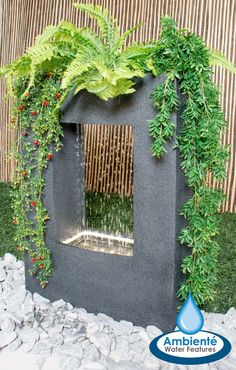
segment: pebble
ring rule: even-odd
[[[0,348],[4,351],[16,351],[19,347],[26,353],[31,352],[39,357],[38,364],[38,370],[43,369],[46,358],[53,353],[60,358],[59,365],[62,370],[165,370],[204,370],[236,370],[236,349],[232,350],[228,357],[222,361],[208,365],[196,366],[181,366],[168,364],[154,357],[149,351],[149,346],[151,339],[162,334],[161,330],[152,324],[145,328],[133,325],[133,323],[123,320],[116,322],[110,317],[102,313],[96,315],[89,313],[83,308],[75,308],[70,304],[61,299],[51,303],[48,299],[37,293],[33,294],[25,289],[23,261],[17,261],[15,257],[8,253],[0,260]],[[226,314],[216,314],[203,312],[205,320],[205,327],[212,331],[220,333],[228,338],[232,343],[236,343],[236,309],[232,307]]]
[[[11,343],[16,339],[17,335],[14,331],[7,331],[9,332],[5,331],[7,332],[0,332],[0,349],[4,348],[6,346]]]
[[[107,334],[103,332],[98,332],[96,333],[90,337],[90,341],[96,346],[103,355],[103,356],[108,357],[109,353],[110,353],[111,343],[111,337]]]

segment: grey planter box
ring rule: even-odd
[[[177,286],[183,278],[180,274],[182,257],[186,252],[176,241],[179,231],[183,225],[183,219],[179,215],[179,210],[189,195],[183,173],[180,169],[178,152],[173,147],[175,138],[167,146],[168,151],[165,157],[159,160],[152,156],[150,149],[152,141],[148,133],[147,120],[153,118],[155,114],[150,96],[154,88],[163,78],[159,79],[148,76],[136,85],[136,93],[106,102],[86,92],[70,98],[64,106],[61,123],[64,130],[63,149],[55,155],[46,173],[46,184],[44,201],[51,218],[47,225],[46,242],[53,253],[54,267],[53,274],[46,289],[40,288],[37,280],[26,273],[26,285],[29,290],[36,291],[53,300],[61,298],[94,313],[103,312],[118,320],[127,320],[142,326],[153,324],[164,330],[171,330],[175,325],[177,300],[176,295]],[[78,156],[79,150],[82,154],[80,137],[77,133],[77,124],[128,124],[134,126],[134,245],[133,256],[122,256],[96,252],[62,244],[62,240],[72,237],[81,225],[84,212],[84,196],[83,192],[84,176],[82,163]],[[173,120],[179,129],[180,121],[179,116],[173,114]]]

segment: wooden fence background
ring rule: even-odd
[[[85,3],[95,3],[106,7],[118,20],[122,30],[141,22],[146,24],[140,28],[130,37],[130,41],[145,41],[156,39],[159,34],[160,17],[167,14],[173,17],[180,27],[188,28],[202,36],[208,46],[222,51],[236,65],[236,0],[98,0],[92,1],[80,0]],[[0,0],[0,49],[1,65],[6,64],[22,54],[27,46],[32,45],[35,36],[40,33],[46,25],[56,24],[63,19],[71,21],[78,26],[91,26],[95,29],[95,22],[90,20],[86,15],[81,13],[73,8],[74,0]],[[221,104],[229,124],[227,129],[222,138],[223,143],[231,144],[231,159],[227,166],[227,178],[223,186],[224,191],[228,194],[229,200],[222,205],[222,211],[236,212],[236,175],[235,166],[236,158],[235,147],[236,125],[235,127],[236,111],[236,76],[218,67],[214,69],[214,80],[220,88],[222,93]],[[15,163],[13,159],[8,162],[7,157],[12,143],[15,139],[17,134],[8,127],[10,103],[2,100],[0,108],[0,181],[10,181],[14,173]],[[0,92],[2,99],[6,93],[4,81],[1,81]],[[209,178],[210,183],[214,186],[218,186],[213,179]]]

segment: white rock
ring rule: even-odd
[[[32,313],[34,309],[34,305],[35,306],[32,296],[32,293],[31,292],[27,292],[23,305],[23,309],[25,314]]]
[[[99,333],[96,333],[90,337],[90,341],[94,344],[105,357],[109,357],[108,356],[110,352],[111,342],[111,338],[108,334],[101,332],[97,332]]]
[[[87,350],[85,349],[91,345],[91,344],[89,340],[87,339],[85,339],[85,340],[81,342],[81,346],[84,351]]]
[[[100,358],[100,356],[98,350],[94,344],[89,344],[91,345],[87,346],[84,352],[83,359],[83,361],[88,362],[94,361],[95,362],[99,360]]]
[[[20,324],[24,321],[24,320],[23,316],[18,315],[17,313],[12,313],[6,312],[0,316],[2,317],[0,318],[8,318],[12,319],[15,323],[19,325]]]
[[[142,364],[144,361],[147,353],[145,352],[147,351],[144,351],[141,353],[140,354],[136,352],[131,349],[129,353],[132,355],[132,361],[138,363],[138,364]]]
[[[148,334],[151,340],[156,337],[162,334],[162,331],[158,328],[156,326],[150,325],[146,327],[146,331]]]
[[[89,323],[90,322],[94,322],[95,320],[95,315],[91,313],[83,312],[83,311],[79,309],[78,312],[78,319],[83,322]]]
[[[35,354],[38,354],[43,356],[47,356],[51,355],[52,347],[54,346],[47,341],[41,341],[36,343],[34,348],[32,352]]]
[[[64,312],[65,318],[65,319],[70,321],[74,321],[78,319],[78,314],[76,312],[66,311]]]
[[[60,308],[64,308],[66,306],[66,302],[62,299],[55,301],[52,303],[53,307],[57,308],[56,309]]]
[[[23,303],[25,299],[26,293],[25,287],[21,287],[17,290],[11,291],[5,298],[5,299],[7,303],[7,308],[8,312],[14,312],[18,313],[17,310],[22,310],[23,306]]]
[[[8,294],[6,293],[10,293],[13,289],[12,285],[5,281],[2,282],[2,286],[3,292],[4,292],[2,296],[5,298],[5,296]]]
[[[68,310],[72,310],[74,308],[73,305],[67,302],[66,305],[66,306]]]
[[[23,343],[30,343],[34,344],[39,338],[39,334],[38,330],[33,329],[29,328],[24,328],[20,330],[19,329],[18,334],[19,338],[21,339]]]
[[[35,345],[35,342],[30,342],[32,343],[24,343],[21,345],[21,349],[22,349],[24,353],[28,353],[32,351]]]
[[[14,331],[15,327],[15,322],[10,318],[0,318],[0,327],[2,331]]]
[[[69,356],[78,358],[80,361],[83,357],[83,351],[82,346],[78,343],[79,344],[75,344],[69,345],[63,344],[62,346],[58,346],[54,348],[54,352],[60,356]]]
[[[0,269],[0,282],[2,282],[6,279],[7,275],[5,270],[4,269]]]
[[[14,266],[16,269],[20,269],[24,268],[24,262],[20,260],[18,260],[14,265]]]
[[[227,323],[230,327],[230,325],[234,327],[235,329],[236,325],[236,308],[233,307],[232,306],[224,316],[224,321],[227,326]]]
[[[39,327],[38,329],[40,337],[40,340],[44,340],[49,338],[49,335],[48,334],[43,328]]]
[[[125,349],[123,350],[115,350],[110,352],[109,358],[115,361],[115,362],[119,362],[123,360],[130,361],[132,358],[132,354],[128,351]]]
[[[37,293],[34,293],[33,296],[33,301],[34,301],[36,305],[41,306],[43,305],[44,307],[45,305],[48,306],[50,305],[50,303],[49,299],[46,298]]]
[[[7,306],[4,300],[0,298],[0,311],[4,311],[5,310]]]
[[[115,350],[116,345],[116,341],[115,337],[112,337],[111,346],[111,351]]]
[[[123,320],[121,320],[120,323],[116,322],[114,322],[113,327],[114,334],[115,336],[124,335],[130,335],[133,331],[133,324],[130,322]]]
[[[13,352],[17,350],[20,346],[22,343],[20,339],[18,338],[17,338],[12,342],[6,347],[5,347],[8,351]]]
[[[159,369],[160,365],[160,364],[159,360],[150,353],[151,354],[147,354],[145,358],[144,363],[143,362],[144,369],[155,369],[155,370]]]
[[[140,354],[146,350],[148,349],[148,347],[144,342],[140,341],[133,343],[130,345],[130,349],[131,349],[136,352]]]
[[[140,336],[136,333],[133,333],[128,337],[129,343],[133,343],[137,342],[141,340]]]
[[[4,255],[4,259],[7,267],[11,267],[13,265],[17,262],[17,260],[15,256],[9,253],[7,253]]]
[[[12,272],[13,271],[8,270],[8,273],[5,279],[6,283],[8,283],[10,286],[13,281],[14,279]],[[0,275],[1,277],[1,273],[0,271]]]
[[[78,370],[80,366],[80,360],[78,358],[74,357],[64,357],[60,360],[59,364],[60,368],[64,370]]]
[[[143,370],[145,369],[141,366],[137,364],[130,361],[120,361],[117,363],[113,361],[114,362],[109,362],[108,360],[108,369],[111,370]]]
[[[0,349],[1,349],[8,345],[14,341],[16,339],[17,335],[16,333],[12,331],[7,331],[9,332],[0,332]]]
[[[60,334],[55,334],[54,336],[50,336],[48,340],[48,341],[53,347],[58,346],[63,344],[64,340],[63,336]]]
[[[89,362],[85,364],[81,367],[81,370],[107,370],[108,368],[104,365],[102,363],[96,362]]]
[[[96,333],[96,332],[101,331],[103,330],[104,326],[102,323],[88,323],[87,329],[86,332],[88,338],[89,338]]]
[[[5,260],[1,259],[0,262],[0,269],[2,269],[6,267],[6,263]]]
[[[49,336],[53,336],[62,332],[64,325],[62,324],[57,324],[59,325],[55,325],[47,330]]]
[[[109,323],[113,323],[114,321],[114,319],[107,315],[103,313],[98,313],[97,317],[98,321],[109,324]]]

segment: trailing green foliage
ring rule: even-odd
[[[220,144],[220,135],[225,126],[225,120],[219,104],[219,94],[211,79],[212,72],[209,65],[210,53],[203,43],[202,39],[194,34],[184,30],[178,30],[172,18],[167,17],[162,20],[162,31],[157,50],[153,54],[153,63],[159,75],[163,74],[167,75],[167,80],[157,88],[153,95],[153,101],[158,110],[156,119],[149,122],[149,130],[154,139],[154,143],[152,147],[153,154],[159,157],[164,154],[166,141],[172,137],[174,129],[171,119],[171,114],[178,104],[178,100],[173,83],[176,78],[178,82],[180,91],[183,95],[185,100],[182,118],[183,122],[176,142],[182,159],[181,166],[186,176],[188,184],[192,190],[193,195],[184,206],[181,213],[188,220],[188,226],[181,231],[179,238],[181,244],[188,245],[191,249],[191,254],[184,259],[182,266],[186,279],[178,291],[178,295],[181,300],[185,299],[190,291],[199,305],[214,300],[215,293],[214,289],[216,277],[218,244],[214,239],[218,232],[217,215],[220,203],[224,198],[223,193],[219,190],[211,188],[207,183],[207,175],[209,171],[219,182],[225,178],[225,161],[228,156],[227,146]]]
[[[185,100],[182,126],[177,139],[177,146],[182,158],[181,167],[186,175],[187,181],[193,192],[193,197],[185,204],[181,213],[188,221],[188,226],[182,230],[179,237],[180,243],[187,245],[191,248],[191,254],[183,260],[183,271],[187,278],[180,288],[178,294],[181,299],[185,299],[191,290],[199,305],[213,300],[218,245],[214,238],[218,232],[216,215],[220,204],[224,197],[221,191],[210,188],[207,182],[207,173],[211,172],[217,181],[222,181],[225,176],[224,164],[228,156],[228,149],[220,143],[220,135],[225,126],[224,118],[219,105],[219,94],[211,79],[211,64],[223,66],[235,73],[235,69],[220,52],[208,50],[201,39],[187,30],[178,30],[173,20],[166,16],[162,21],[162,29],[160,41],[148,44],[134,44],[125,48],[126,39],[139,25],[122,34],[115,20],[101,7],[90,4],[75,4],[76,8],[87,13],[97,21],[100,31],[98,35],[87,28],[78,29],[73,24],[63,21],[57,26],[49,26],[36,40],[35,44],[21,58],[1,69],[1,74],[5,75],[12,93],[16,100],[13,117],[21,133],[15,154],[19,163],[14,184],[14,221],[17,225],[16,239],[19,250],[27,250],[32,260],[32,273],[38,277],[42,286],[46,285],[52,270],[52,264],[50,252],[43,241],[48,216],[42,202],[42,195],[45,182],[44,175],[48,162],[53,159],[52,149],[59,150],[62,132],[59,123],[59,113],[62,102],[73,88],[75,93],[86,90],[105,100],[124,94],[134,93],[135,77],[144,77],[145,73],[150,71],[155,75],[166,75],[166,80],[153,92],[153,101],[157,111],[157,116],[149,122],[149,132],[153,139],[152,153],[159,158],[165,154],[165,143],[172,138],[175,128],[170,116],[178,107],[179,103],[176,91],[176,80]]]
[[[15,239],[19,251],[27,251],[31,259],[32,265],[31,274],[34,274],[39,280],[42,287],[46,286],[48,278],[51,274],[52,268],[51,253],[45,244],[44,237],[47,222],[49,217],[42,201],[43,189],[45,184],[44,173],[49,161],[53,160],[52,146],[56,151],[60,149],[60,138],[62,134],[62,130],[59,121],[59,110],[56,108],[60,97],[58,76],[43,75],[38,77],[37,82],[24,97],[17,100],[14,109],[14,115],[11,119],[17,122],[20,133],[15,152],[15,156],[18,162],[18,165],[13,185],[14,216],[13,223],[17,225]],[[15,87],[15,92],[18,97],[22,96],[27,81],[20,79]]]

